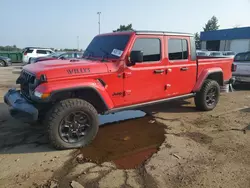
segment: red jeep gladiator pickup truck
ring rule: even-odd
[[[129,32],[117,32],[98,35],[91,41],[83,55],[83,58],[79,60],[52,60],[24,66],[16,84],[20,84],[20,90],[9,89],[4,98],[5,102],[11,107],[10,112],[13,117],[27,121],[35,121],[42,119],[48,127],[48,132],[50,141],[53,146],[58,149],[76,148],[85,146],[93,140],[98,131],[99,121],[98,114],[106,114],[128,109],[136,108],[152,104],[168,101],[175,99],[194,97],[196,106],[200,110],[206,111],[214,109],[219,99],[220,91],[220,87],[231,80],[233,68],[232,64],[233,58],[208,58],[196,57],[195,41],[193,35],[182,33],[147,31],[133,31]]]

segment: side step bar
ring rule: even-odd
[[[129,110],[139,108],[146,106],[152,105],[156,104],[170,101],[178,99],[185,99],[190,98],[195,96],[195,93],[193,93],[189,94],[180,96],[172,97],[173,98],[162,99],[154,101],[147,102],[138,104],[136,104],[128,106],[116,108],[111,109],[105,112],[104,114],[108,114],[117,112],[125,110]]]

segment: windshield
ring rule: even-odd
[[[55,57],[56,58],[65,53],[66,52],[56,52],[51,54],[50,53],[49,57]]]
[[[87,56],[92,57],[96,57],[100,58],[104,57],[108,58],[117,59],[121,56],[129,40],[130,36],[130,35],[126,34],[128,35],[112,35],[96,36],[91,42],[88,46],[83,55],[85,57]]]
[[[234,61],[245,61],[246,57],[246,53],[239,53],[235,56]]]

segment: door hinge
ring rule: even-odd
[[[127,78],[131,76],[132,74],[132,72],[124,72],[123,74],[123,78]]]
[[[124,96],[127,96],[131,94],[131,90],[125,90],[124,92]]]

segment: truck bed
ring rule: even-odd
[[[201,74],[202,74],[203,70],[207,69],[208,68],[221,69],[223,73],[223,79],[224,81],[228,81],[232,76],[232,72],[231,70],[233,62],[233,58],[223,57],[215,57],[201,56],[197,56],[198,68],[198,75],[197,73],[198,79]],[[216,67],[215,65],[216,63]]]

